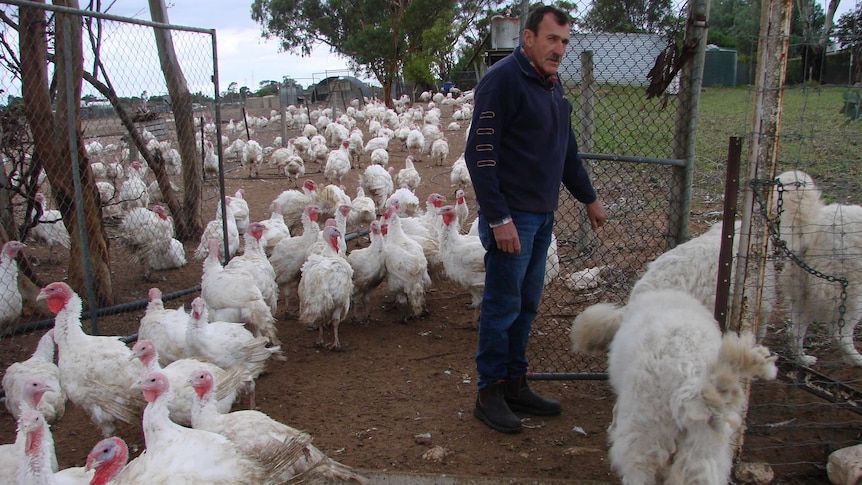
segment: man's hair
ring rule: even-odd
[[[571,22],[569,15],[564,11],[556,7],[543,5],[541,5],[531,10],[526,21],[525,28],[535,33],[538,33],[539,25],[547,13],[552,13],[558,25],[569,25]]]

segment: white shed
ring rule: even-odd
[[[626,33],[572,33],[570,43],[558,72],[564,85],[571,85],[579,83],[582,77],[581,62],[581,54],[585,51],[593,51],[594,77],[596,82],[602,84],[611,84],[643,87],[649,85],[648,73],[652,68],[657,57],[667,46],[667,38],[654,34]]]

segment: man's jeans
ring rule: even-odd
[[[542,214],[512,211],[511,216],[520,237],[521,252],[517,256],[497,249],[492,230],[483,216],[479,213],[478,230],[481,241],[486,250],[485,261],[486,277],[480,316],[478,350],[475,357],[478,374],[478,388],[483,388],[500,380],[518,378],[526,373],[528,365],[526,350],[529,334],[542,296],[548,248],[552,237],[554,212]]]

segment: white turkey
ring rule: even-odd
[[[18,285],[18,268],[16,258],[19,251],[26,246],[21,242],[14,240],[10,240],[4,244],[0,253],[0,333],[4,333],[13,327],[20,317],[23,307],[23,301]]]
[[[49,261],[54,261],[54,249],[58,245],[68,250],[71,246],[70,236],[66,228],[59,210],[47,208],[45,197],[42,193],[35,193],[35,200],[38,208],[34,206],[32,214],[32,218],[35,224],[30,230],[29,235],[33,240],[47,244],[49,247]],[[41,215],[37,215],[39,210],[41,210]]]
[[[404,217],[413,217],[419,215],[421,211],[419,199],[411,188],[403,184],[401,187],[395,190],[387,200],[386,205],[388,206],[396,204],[399,216]]]
[[[412,155],[405,158],[405,167],[398,172],[396,176],[396,185],[400,187],[408,187],[411,191],[415,192],[421,183],[421,177],[414,164],[414,159]]]
[[[386,279],[386,269],[384,255],[384,243],[380,221],[372,220],[369,225],[370,244],[366,247],[353,250],[346,259],[353,269],[353,291],[351,295],[351,300],[354,307],[354,313],[359,321],[367,322],[369,318],[371,293]]]
[[[233,198],[225,197],[224,203],[220,203],[217,208],[215,219],[209,221],[204,230],[199,244],[194,253],[195,259],[202,260],[206,258],[208,254],[208,240],[213,239],[218,240],[218,246],[220,254],[225,255],[228,259],[233,257],[237,253],[240,243],[239,232],[235,216],[235,205],[231,203]],[[224,224],[226,221],[227,227],[228,250],[226,251],[224,245]],[[223,219],[222,212],[224,206],[226,211]]]
[[[242,152],[240,157],[242,166],[248,170],[248,178],[259,177],[259,170],[263,160],[263,149],[257,141],[253,140],[249,140],[243,147]]]
[[[147,449],[134,460],[125,466],[123,470],[111,483],[139,483],[134,480],[123,478],[125,474],[146,477],[144,483],[266,484],[273,483],[283,470],[272,465],[277,462],[269,451],[253,457],[245,454],[226,438],[218,434],[203,430],[183,427],[171,421],[167,404],[172,398],[173,391],[167,378],[161,372],[148,372],[135,383],[134,388],[143,395],[147,402],[143,415],[143,432]],[[142,476],[136,474],[146,470]]]
[[[173,220],[161,205],[154,205],[150,209],[138,207],[132,209],[125,214],[120,229],[120,240],[132,253],[134,262],[142,265],[144,281],[154,281],[153,271],[157,271],[182,267],[187,263],[184,245],[174,238],[174,229]]]
[[[279,194],[274,201],[278,203],[287,226],[292,234],[298,233],[302,226],[301,219],[303,213],[308,205],[315,203],[317,184],[311,178],[304,181],[301,190],[293,189],[286,190]]]
[[[239,235],[243,235],[250,223],[250,215],[248,203],[245,199],[245,190],[241,188],[235,192],[234,196],[230,197],[230,205],[233,211],[234,217]]]
[[[377,212],[377,208],[373,199],[365,195],[364,189],[361,186],[356,188],[356,195],[351,201],[351,211],[347,223],[348,227],[355,229],[365,227],[376,218]]]
[[[312,245],[320,238],[320,228],[317,221],[320,210],[316,205],[309,205],[302,216],[303,230],[301,235],[283,239],[276,245],[269,259],[276,273],[276,279],[282,294],[283,305],[287,312],[292,287],[299,282],[301,268],[306,260]]]
[[[227,438],[248,456],[257,456],[269,449],[294,441],[305,443],[302,456],[297,462],[282,473],[281,480],[288,480],[300,474],[311,473],[315,476],[338,482],[353,481],[366,484],[366,479],[348,467],[328,457],[321,451],[310,443],[310,438],[307,434],[278,421],[257,410],[241,410],[225,413],[218,409],[215,397],[215,389],[219,384],[219,379],[206,369],[197,369],[187,377],[195,392],[192,414],[192,426],[196,429],[201,429],[219,434]]]
[[[80,297],[65,283],[55,282],[49,284],[40,291],[38,299],[46,301],[49,309],[55,314],[54,335],[56,343],[61,385],[71,402],[84,411],[98,426],[105,437],[113,435],[116,430],[116,420],[130,424],[138,422],[144,404],[139,394],[130,391],[130,387],[141,374],[143,367],[139,362],[131,362],[131,350],[115,336],[92,336],[83,332],[80,319],[82,304]]]
[[[425,293],[431,282],[428,270],[428,263],[421,244],[407,236],[402,229],[400,219],[394,206],[389,206],[384,215],[387,221],[388,229],[386,233],[384,248],[384,255],[387,274],[387,290],[395,295],[399,304],[407,304],[410,308],[410,318],[420,317],[425,310]]]
[[[455,193],[456,202],[455,209],[457,216],[459,230],[461,233],[465,233],[469,227],[468,216],[469,218],[469,208],[467,204],[464,190],[458,188]]]
[[[444,166],[449,153],[449,145],[447,140],[445,137],[441,137],[433,141],[431,145],[431,159],[435,166]]]
[[[136,207],[146,208],[149,204],[149,193],[147,185],[144,181],[143,176],[144,167],[138,161],[133,161],[130,166],[127,179],[120,186],[118,198],[123,211],[127,212]]]
[[[48,391],[53,390],[43,380],[37,378],[26,380],[22,387],[21,409],[16,418],[19,423],[15,441],[12,443],[0,445],[0,468],[4,473],[0,475],[0,485],[17,485],[16,477],[18,469],[22,465],[27,437],[25,430],[20,426],[23,415],[27,412],[35,412],[41,416],[36,409],[41,401],[41,397]],[[59,467],[54,450],[53,437],[49,434],[43,438],[48,442],[50,453],[48,459],[50,463],[50,470],[57,471]]]
[[[348,149],[349,145],[349,141],[344,141],[339,148],[331,151],[328,155],[324,170],[324,178],[331,184],[340,184],[343,178],[347,175],[351,168],[350,154]]]
[[[452,165],[452,169],[450,175],[450,179],[451,185],[457,189],[465,189],[472,186],[472,181],[466,165],[466,161],[463,154],[461,154]]]
[[[24,361],[12,363],[5,371],[2,381],[2,387],[5,394],[5,405],[10,414],[17,419],[22,410],[33,406],[27,402],[28,388],[33,381],[37,380],[46,384],[47,388],[38,401],[37,408],[49,423],[62,418],[65,412],[65,407],[67,396],[60,383],[60,374],[58,366],[54,363],[55,345],[53,337],[53,330],[49,330],[40,339],[32,355]]]
[[[387,150],[383,148],[377,148],[373,150],[370,156],[370,163],[380,165],[387,168],[389,161],[389,154]]]
[[[256,337],[241,323],[218,321],[208,322],[208,310],[202,298],[198,297],[192,301],[186,337],[187,344],[195,357],[212,363],[223,369],[228,369],[242,364],[251,378],[245,385],[251,401],[250,408],[254,408],[254,381],[264,370],[269,359],[285,360],[282,352],[279,346],[268,346],[268,340],[263,337]]]
[[[165,309],[162,297],[162,292],[157,288],[151,288],[148,293],[148,303],[138,328],[138,340],[145,339],[153,341],[159,350],[159,363],[165,366],[176,360],[190,356],[189,350],[185,340],[189,316],[183,307],[176,309]]]
[[[212,363],[191,358],[179,359],[164,367],[158,364],[159,352],[152,340],[138,339],[132,347],[133,356],[144,364],[145,372],[156,371],[162,372],[169,380],[171,387],[175,390],[173,398],[168,404],[171,420],[184,426],[191,426],[192,420],[192,406],[194,398],[194,392],[186,383],[191,373],[199,369],[205,369],[219,377],[219,382],[223,387],[219,389],[215,401],[215,405],[218,412],[228,412],[239,393],[240,387],[252,378],[241,363],[228,371]]]
[[[370,164],[360,176],[359,180],[359,184],[363,189],[366,195],[372,198],[376,203],[378,213],[382,213],[385,209],[387,200],[394,190],[394,185],[392,175],[393,168],[391,166],[388,170],[380,165]]]
[[[82,467],[75,467],[56,471],[56,457],[53,438],[44,417],[37,410],[29,409],[23,412],[18,420],[19,437],[24,437],[21,447],[21,454],[17,468],[17,481],[18,485],[27,484],[66,484],[85,485],[90,483],[90,476]],[[9,469],[3,472],[8,473]]]
[[[453,206],[443,206],[440,210],[443,226],[440,236],[440,249],[439,254],[448,278],[469,291],[471,298],[470,308],[474,310],[472,321],[473,327],[478,327],[479,314],[485,283],[485,267],[484,263],[485,249],[477,236],[461,235],[456,210]]]
[[[212,238],[209,242],[208,255],[204,262],[201,284],[201,297],[205,301],[213,319],[247,324],[255,335],[265,337],[273,344],[280,345],[274,318],[268,305],[256,283],[254,277],[245,270],[241,269],[223,267],[219,259],[218,242]]]
[[[341,234],[336,227],[326,227],[323,231],[324,250],[310,255],[301,268],[301,276],[298,290],[300,310],[299,320],[307,326],[316,325],[320,331],[316,345],[324,346],[324,326],[331,323],[333,330],[333,342],[329,348],[336,350],[341,348],[338,336],[339,323],[346,318],[350,307],[350,298],[353,288],[353,269],[344,256],[339,254],[339,241]]]
[[[425,138],[421,131],[415,125],[410,131],[407,137],[406,142],[406,147],[410,155],[416,154],[420,154],[425,144]]]
[[[266,228],[262,223],[254,223],[249,226],[249,231],[244,235],[245,249],[243,254],[235,257],[229,261],[225,268],[229,270],[236,269],[246,271],[252,278],[262,295],[273,316],[277,314],[278,289],[275,272],[264,250],[262,237]]]
[[[282,239],[291,237],[290,230],[286,224],[279,201],[273,201],[270,206],[270,218],[259,222],[264,226],[264,231],[261,239],[264,244],[264,250],[268,257],[271,254],[274,248]]]

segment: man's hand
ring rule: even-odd
[[[514,223],[510,221],[505,224],[493,228],[493,232],[497,247],[504,252],[517,255],[520,254],[521,247],[518,233]]]
[[[594,231],[603,226],[607,220],[607,216],[604,207],[600,200],[597,200],[592,203],[586,205],[587,218],[590,220],[591,226]]]

